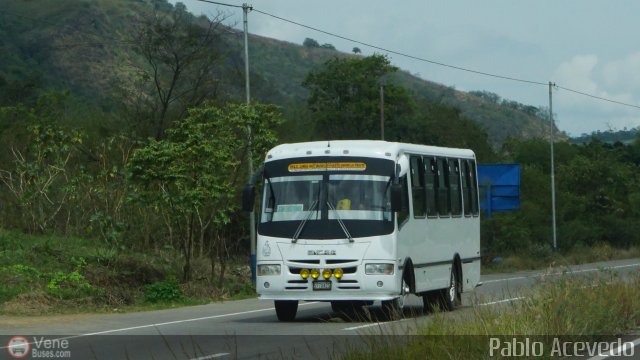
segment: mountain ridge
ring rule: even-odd
[[[113,94],[118,86],[125,87],[134,82],[136,67],[142,66],[140,56],[133,51],[131,39],[137,19],[147,11],[170,11],[174,6],[163,0],[61,0],[43,9],[43,1],[32,0],[0,4],[0,12],[4,25],[0,25],[0,50],[11,55],[0,61],[0,83],[21,83],[31,78],[43,88],[69,89],[78,96],[108,110],[113,108]],[[308,91],[301,85],[307,73],[322,66],[324,62],[334,57],[354,57],[359,55],[340,52],[329,48],[305,46],[250,33],[249,40],[251,87],[252,99],[288,107],[304,107]],[[521,111],[526,108],[536,108],[505,100],[497,102],[482,96],[483,92],[464,92],[415,76],[401,69],[389,79],[409,89],[414,97],[458,108],[462,115],[475,121],[487,132],[492,143],[497,147],[510,137],[545,137],[549,130],[540,111]],[[222,90],[221,98],[238,101],[244,98],[244,67],[242,38],[240,30],[228,28],[230,35],[224,38],[225,57],[223,67],[218,75]],[[29,27],[29,22],[40,25]]]

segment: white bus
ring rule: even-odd
[[[480,223],[475,154],[471,150],[367,140],[311,142],[279,145],[269,151],[261,171],[262,181],[261,209],[257,228],[256,261],[256,286],[260,299],[274,300],[277,317],[283,322],[295,319],[299,301],[330,301],[334,311],[352,309],[378,300],[390,315],[401,313],[407,294],[415,294],[423,297],[425,307],[435,300],[449,310],[460,304],[462,292],[476,288],[480,277]],[[252,182],[245,189],[243,203],[244,210],[252,210],[255,191]]]

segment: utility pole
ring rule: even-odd
[[[553,252],[556,253],[557,251],[557,243],[556,220],[556,210],[555,187],[555,180],[554,157],[554,122],[553,118],[552,97],[552,90],[556,83],[549,82],[549,107],[550,129],[550,143],[551,165],[551,186],[552,208],[552,220],[553,242]]]
[[[383,142],[385,138],[384,129],[384,79],[380,84],[380,122],[381,140],[383,140]]]
[[[249,64],[248,35],[248,12],[253,8],[245,3],[244,2],[242,6],[243,10],[244,38],[244,51],[245,73],[246,103],[250,105],[250,87]],[[250,264],[252,276],[252,280],[255,285],[256,278],[256,245],[255,212],[253,208],[249,215],[250,235]],[[247,123],[248,139],[248,163],[249,181],[252,181],[254,173],[253,170],[252,147],[252,133],[251,126]]]

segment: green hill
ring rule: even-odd
[[[4,1],[0,5],[0,86],[0,105],[34,101],[38,93],[48,89],[68,89],[79,102],[87,103],[109,112],[117,110],[121,102],[118,98],[125,91],[134,91],[139,69],[145,66],[144,60],[136,49],[134,38],[146,13],[170,11],[173,7],[164,0],[59,0],[54,2],[41,0]],[[284,105],[286,116],[304,116],[294,110],[304,108],[308,91],[301,85],[307,73],[333,57],[357,56],[321,47],[309,47],[257,36],[250,36],[252,99]],[[409,88],[416,99],[456,107],[465,116],[477,122],[488,134],[491,141],[497,146],[509,137],[544,137],[546,125],[537,108],[489,96],[482,92],[463,92],[413,76],[402,70],[389,80]],[[216,76],[216,98],[223,100],[244,99],[244,71],[242,38],[237,30],[227,29],[216,45],[222,57]]]

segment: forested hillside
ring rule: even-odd
[[[633,143],[638,136],[638,128],[629,130],[625,128],[625,129],[616,131],[616,130],[599,131],[593,132],[590,134],[584,134],[578,137],[572,138],[571,142],[578,144],[585,144],[595,139],[611,144],[618,142],[625,144],[629,144]]]
[[[0,91],[2,102],[7,103],[20,99],[34,99],[39,92],[52,88],[71,91],[71,96],[110,115],[122,109],[122,101],[117,100],[135,89],[144,75],[141,70],[146,66],[145,56],[140,53],[143,27],[149,24],[149,14],[155,12],[171,12],[173,7],[164,0],[60,0],[42,7],[43,1],[17,1],[3,2],[0,7],[0,51],[5,55],[0,58]],[[303,46],[257,36],[250,36],[252,97],[256,100],[286,106],[285,114],[291,121],[304,117],[304,113],[289,116],[291,110],[302,107],[309,92],[301,85],[307,73],[334,57],[354,57],[355,55],[340,53],[330,48]],[[405,86],[417,101],[426,101],[458,108],[464,116],[477,122],[488,134],[494,145],[499,146],[507,137],[536,137],[545,135],[544,118],[533,107],[483,96],[482,92],[466,93],[414,77],[406,72],[400,71],[390,76],[390,82]],[[221,99],[243,99],[244,87],[241,33],[225,27],[225,13],[220,13],[215,19],[215,37],[209,44],[217,62],[209,71],[215,79],[209,94]],[[183,21],[197,20],[185,14]],[[205,19],[199,18],[200,26],[207,26]]]

